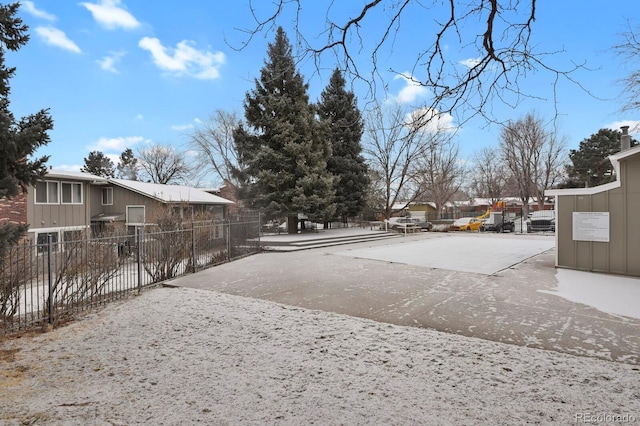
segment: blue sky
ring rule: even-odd
[[[154,2],[127,0],[34,0],[22,2],[20,15],[29,27],[31,41],[18,52],[6,54],[6,65],[17,67],[16,75],[11,81],[11,109],[17,118],[49,107],[55,123],[50,144],[38,153],[51,155],[50,165],[59,170],[79,170],[90,150],[99,150],[115,158],[127,147],[136,151],[148,144],[164,144],[186,150],[189,132],[217,108],[243,114],[242,103],[246,92],[252,88],[266,57],[267,43],[274,39],[273,33],[256,35],[245,49],[237,50],[249,38],[241,29],[252,28],[253,22],[247,1],[188,0],[181,2],[159,0]],[[622,41],[620,34],[630,25],[636,29],[640,24],[640,11],[635,0],[614,0],[603,7],[601,3],[570,0],[559,2],[539,0],[533,38],[540,52],[564,51],[550,58],[553,64],[566,68],[585,61],[591,71],[579,71],[574,76],[591,94],[566,81],[560,81],[557,97],[559,135],[567,138],[568,148],[577,148],[580,141],[604,127],[618,128],[622,123],[634,125],[640,121],[640,111],[622,114],[617,98],[622,88],[618,81],[632,70],[609,49]],[[386,70],[409,72],[415,61],[416,46],[432,37],[424,13],[407,16],[390,52],[380,58],[382,76],[389,82],[389,95],[416,105],[429,93]],[[553,76],[540,72],[529,74],[522,87],[542,99],[526,100],[515,109],[497,103],[492,113],[501,120],[516,119],[533,110],[545,119],[554,117],[551,86]],[[497,146],[500,126],[475,118],[461,125],[457,137],[463,157],[469,157],[483,146]],[[327,83],[335,63],[326,57],[318,73],[311,62],[300,63],[300,70],[310,84],[309,95],[314,102]],[[302,30],[312,35],[317,34],[324,19],[325,2],[303,1]],[[360,28],[365,42],[375,39],[382,27],[382,17],[375,15]],[[357,0],[336,6],[340,12],[355,13],[365,1]],[[369,99],[364,86],[356,84],[353,88],[363,108]],[[294,42],[290,14],[279,22]],[[356,59],[365,70],[371,62],[365,54]],[[265,0],[258,12],[266,14],[272,2]],[[460,49],[459,62],[473,59]]]

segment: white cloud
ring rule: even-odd
[[[73,41],[68,38],[64,32],[56,28],[51,26],[45,27],[36,27],[35,31],[45,42],[45,43],[71,51],[75,53],[81,53],[81,50]]]
[[[32,1],[24,0],[20,2],[25,11],[33,16],[50,21],[56,21],[56,16],[45,11],[36,8],[35,4]]]
[[[614,122],[603,127],[607,128],[620,131],[620,127],[625,126],[629,126],[629,134],[640,134],[640,120],[623,120],[621,121]]]
[[[110,52],[110,54],[101,59],[96,61],[100,65],[103,70],[108,71],[114,73],[119,73],[115,66],[118,61],[127,53],[125,52]]]
[[[407,125],[419,126],[423,131],[436,133],[454,131],[457,129],[453,122],[453,117],[447,113],[441,113],[437,110],[430,108],[421,108],[423,109],[418,109],[408,114],[406,121]]]
[[[219,77],[219,67],[225,63],[225,55],[221,52],[213,52],[198,50],[192,47],[193,42],[184,40],[178,43],[175,49],[164,47],[157,38],[144,37],[139,42],[139,47],[150,52],[156,65],[161,69],[177,75],[188,75],[200,79],[215,79]]]
[[[183,125],[172,125],[171,128],[173,130],[180,131],[192,129],[194,127],[193,124],[187,124]]]
[[[472,68],[476,66],[480,63],[480,60],[477,58],[469,58],[459,62],[459,64],[469,68]]]
[[[411,77],[409,73],[404,74],[395,76],[394,79],[400,79],[404,81],[406,85],[405,87],[401,89],[397,97],[396,96],[396,101],[400,103],[409,103],[414,101],[418,98],[424,96],[427,92],[427,88],[418,81]]]
[[[140,24],[135,17],[126,10],[118,6],[121,4],[120,0],[100,0],[100,3],[92,3],[84,2],[79,4],[83,6],[91,12],[94,18],[99,24],[108,29],[115,29],[119,27],[126,29],[134,29],[140,26]]]
[[[123,152],[126,148],[130,148],[134,145],[141,143],[146,140],[141,136],[132,136],[128,137],[106,138],[104,137],[100,138],[96,143],[88,147],[89,150],[93,151],[95,150],[104,152],[105,151],[115,151],[119,153]]]
[[[136,119],[137,120],[143,120],[144,118],[143,114],[137,114]]]
[[[202,120],[198,119],[200,118],[195,118],[191,123],[176,125],[172,125],[171,128],[172,130],[181,131],[192,129],[197,125],[198,125],[202,124]]]

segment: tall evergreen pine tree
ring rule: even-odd
[[[335,69],[329,83],[321,95],[321,100],[318,106],[318,113],[321,121],[328,129],[328,135],[332,148],[332,154],[327,163],[328,171],[337,177],[335,202],[336,206],[336,214],[346,223],[347,218],[356,216],[362,212],[366,203],[366,192],[369,181],[366,163],[361,154],[362,149],[361,140],[364,129],[364,125],[354,93],[345,90],[345,81],[340,71]]]
[[[234,133],[240,165],[240,179],[242,183],[239,194],[250,206],[264,209],[265,213],[271,218],[288,217],[288,233],[297,233],[297,214],[306,214],[310,220],[329,220],[334,214],[334,177],[327,172],[327,160],[331,153],[331,147],[317,118],[315,108],[309,102],[307,91],[308,85],[303,82],[303,78],[296,70],[289,41],[282,28],[278,28],[274,43],[268,45],[268,57],[261,71],[260,80],[255,79],[255,89],[247,93],[244,104],[246,121],[249,128],[239,127]]]
[[[84,165],[80,171],[103,177],[112,178],[115,176],[115,167],[112,160],[100,151],[91,151],[88,156],[84,158]]]
[[[37,159],[29,159],[39,147],[47,144],[50,140],[47,132],[53,128],[53,121],[47,110],[42,110],[32,115],[24,117],[17,122],[9,109],[9,98],[10,88],[9,81],[15,72],[15,68],[6,68],[4,64],[4,50],[16,51],[28,42],[27,26],[22,24],[21,18],[16,17],[19,6],[19,2],[7,5],[0,5],[0,197],[9,199],[17,195],[21,192],[26,192],[28,186],[34,185],[38,178],[44,176],[46,168],[47,155]],[[0,250],[18,241],[26,232],[28,225],[3,222],[0,226]]]
[[[138,165],[138,160],[135,156],[133,152],[130,148],[126,148],[120,155],[118,163],[116,167],[117,173],[118,178],[123,179],[135,181],[139,179],[137,175],[139,166]]]
[[[601,130],[580,142],[578,150],[574,149],[570,150],[569,157],[572,163],[567,166],[568,181],[563,185],[566,187],[593,187],[611,182],[616,179],[613,166],[609,160],[609,156],[620,151],[620,141],[622,132],[618,130],[608,129],[599,129]],[[631,142],[633,146],[638,142],[632,139]]]

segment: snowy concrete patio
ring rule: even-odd
[[[554,240],[553,236],[465,233],[422,233],[413,236],[285,253],[264,253],[171,281],[170,285],[206,289],[278,302],[301,307],[339,313],[400,325],[418,326],[472,337],[640,365],[640,315],[638,307],[640,280],[574,271],[558,271],[554,266]]]

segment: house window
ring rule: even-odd
[[[38,233],[36,241],[37,241],[37,253],[41,254],[42,253],[48,253],[48,236],[52,236],[52,252],[57,252],[58,250],[59,235],[58,232],[51,232],[47,233]]]
[[[63,234],[63,241],[66,243],[71,242],[78,241],[83,239],[83,230],[71,230],[69,231],[64,231]]]
[[[62,204],[82,204],[82,183],[73,183],[61,182]]]
[[[58,187],[59,183],[54,181],[37,181],[35,189],[35,200],[36,204],[59,204],[59,194]]]
[[[113,188],[109,187],[105,188],[102,188],[102,205],[113,205]]]
[[[145,221],[145,206],[126,206],[126,225],[144,225]]]

